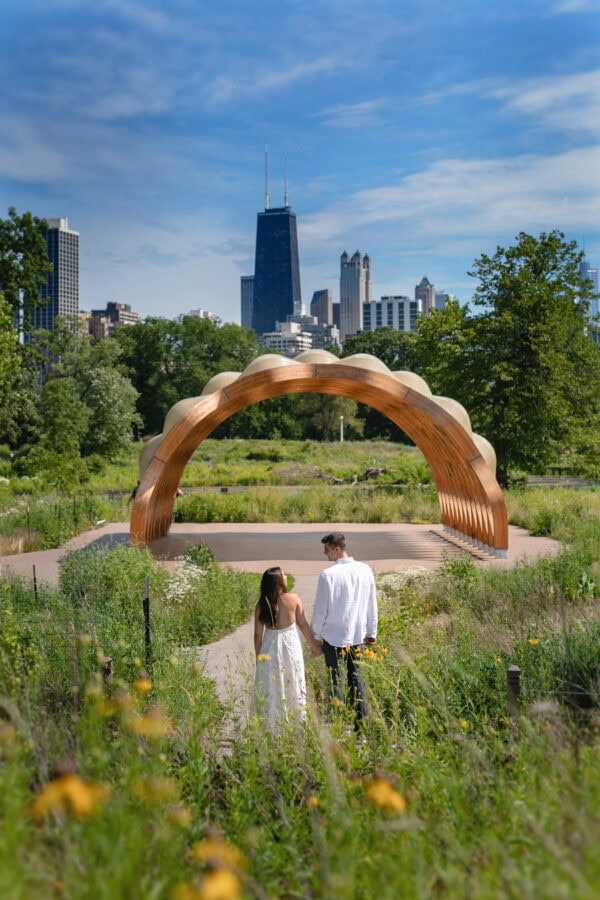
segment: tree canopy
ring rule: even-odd
[[[598,430],[600,406],[600,352],[587,333],[587,310],[592,288],[579,274],[580,253],[575,242],[566,242],[562,233],[555,231],[535,237],[521,232],[511,248],[498,247],[493,257],[483,254],[475,261],[470,275],[478,279],[473,304],[482,310],[477,316],[453,304],[420,320],[416,356],[435,393],[446,393],[461,402],[470,413],[474,429],[489,439],[497,453],[499,479],[505,483],[510,469],[542,474],[562,449],[573,448],[581,441],[582,431]]]

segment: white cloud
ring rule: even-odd
[[[430,105],[440,104],[449,98],[457,96],[471,96],[499,100],[503,105],[504,114],[527,116],[538,125],[567,134],[578,134],[587,133],[600,137],[600,68],[589,71],[551,76],[541,78],[514,80],[484,80],[452,85],[442,91],[427,93],[414,102]]]
[[[592,12],[596,12],[600,11],[600,0],[560,0],[551,6],[549,10],[550,14],[563,14]]]
[[[286,88],[297,82],[312,78],[322,73],[328,73],[350,65],[350,61],[342,62],[328,55],[306,62],[297,63],[286,68],[240,73],[235,76],[220,76],[207,87],[207,98],[210,103],[216,105],[250,96],[257,98],[262,95]]]
[[[389,103],[384,97],[351,104],[340,104],[324,109],[315,116],[325,119],[323,124],[328,126],[343,129],[361,129],[373,127],[380,124],[382,120],[381,112]]]
[[[324,242],[343,242],[350,221],[354,232],[383,222],[388,229],[396,222],[413,238],[417,235],[449,238],[455,235],[489,235],[531,229],[596,229],[600,195],[600,146],[569,151],[555,156],[523,156],[510,159],[469,160],[449,159],[438,162],[429,168],[404,178],[400,183],[359,192],[315,215],[304,217],[302,224],[303,243],[309,248]]]

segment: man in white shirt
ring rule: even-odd
[[[356,711],[356,730],[366,714],[366,695],[360,669],[360,655],[362,645],[376,643],[378,613],[374,575],[369,566],[347,555],[345,535],[332,532],[321,539],[326,557],[335,564],[324,570],[319,577],[311,626],[314,637],[322,642],[325,661],[330,677],[332,696],[344,702],[343,667],[346,667],[350,703]]]

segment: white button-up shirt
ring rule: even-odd
[[[312,632],[316,639],[323,639],[333,646],[341,647],[361,645],[366,637],[376,638],[378,614],[375,582],[373,572],[367,564],[355,560],[351,557],[336,559],[334,565],[324,570],[319,577],[311,626]]]

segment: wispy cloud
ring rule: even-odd
[[[600,0],[559,0],[559,2],[553,3],[548,10],[552,14],[557,14],[591,12],[596,12],[600,11]]]
[[[600,136],[600,69],[563,76],[536,79],[499,87],[494,92],[495,96],[504,101],[506,110],[510,112],[517,112],[530,116],[548,127],[562,131],[575,132],[586,132]]]
[[[388,104],[388,100],[383,97],[351,104],[340,104],[325,109],[314,115],[324,120],[323,124],[332,127],[343,129],[360,129],[377,126],[383,122],[382,112]]]
[[[589,71],[513,81],[488,79],[452,85],[444,90],[426,94],[414,101],[431,105],[440,104],[453,96],[470,96],[501,101],[503,113],[525,115],[539,125],[566,133],[587,133],[600,136],[600,68]]]
[[[437,235],[446,238],[451,237],[455,226],[462,235],[491,235],[530,229],[597,229],[597,211],[600,206],[600,145],[548,157],[525,156],[509,159],[469,160],[447,159],[387,187],[359,191],[345,200],[303,220],[303,241],[308,248],[324,241],[343,242],[350,221],[354,232],[375,224],[384,224],[390,228],[396,223],[409,230],[411,236]]]
[[[219,76],[207,87],[206,96],[210,103],[217,105],[250,96],[257,99],[263,95],[284,89],[300,81],[311,79],[320,74],[332,72],[350,66],[350,61],[338,60],[330,56],[325,56],[308,61],[294,64],[287,67],[267,69],[257,72],[240,73],[235,76]]]

